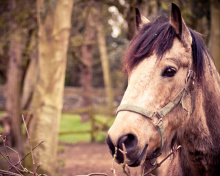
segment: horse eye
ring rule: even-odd
[[[176,73],[177,72],[175,68],[171,67],[169,67],[165,69],[162,74],[163,77],[173,77]]]

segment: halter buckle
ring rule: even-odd
[[[160,122],[162,122],[162,117],[156,112],[155,111],[153,117],[155,117],[159,120],[155,123],[153,123],[157,126],[159,126]]]

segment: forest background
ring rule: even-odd
[[[214,0],[101,0],[0,0],[0,81],[2,94],[0,98],[4,99],[0,120],[2,127],[2,133],[7,136],[8,145],[15,147],[17,151],[22,153],[26,148],[24,144],[26,139],[23,137],[21,115],[25,115],[33,146],[37,145],[41,141],[48,141],[36,148],[36,162],[41,161],[42,165],[38,172],[54,175],[53,163],[56,162],[56,156],[61,114],[73,111],[80,114],[82,123],[91,120],[91,113],[100,113],[107,117],[113,115],[127,84],[127,79],[121,68],[121,60],[128,44],[135,32],[135,7],[139,8],[142,13],[151,21],[162,15],[168,17],[171,2],[176,3],[180,8],[184,19],[188,26],[201,33],[215,61],[217,68],[220,72],[220,0]],[[69,105],[64,103],[64,85],[66,90],[72,87],[77,88],[76,96]],[[27,168],[32,167],[32,162],[27,158],[24,164]],[[105,91],[101,94],[93,93],[100,89]],[[79,95],[80,101],[75,101]]]

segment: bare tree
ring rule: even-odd
[[[23,79],[27,65],[29,57],[28,56],[29,51],[26,50],[29,45],[30,36],[29,34],[30,30],[33,26],[29,22],[30,20],[34,21],[29,10],[32,6],[31,1],[29,3],[25,3],[23,0],[19,1],[11,0],[8,2],[9,9],[8,18],[10,18],[9,25],[9,39],[10,43],[9,48],[9,61],[7,73],[7,98],[6,107],[9,119],[10,119],[10,136],[12,144],[13,145],[17,146],[19,153],[21,150],[22,141],[21,138],[21,95],[23,83]],[[21,11],[24,11],[25,8],[25,14],[28,14],[28,18],[20,19],[20,16],[22,16]]]
[[[73,4],[73,0],[61,0],[51,1],[37,0],[37,10],[38,32],[38,70],[37,81],[32,102],[32,112],[33,116],[29,123],[30,132],[30,136],[32,140],[32,145],[35,146],[40,141],[46,141],[35,150],[35,160],[37,164],[41,163],[41,167],[38,173],[45,173],[48,175],[55,175],[55,171],[54,166],[55,166],[57,149],[59,127],[60,125],[60,118],[61,114],[64,85],[64,81],[66,64],[66,57],[69,40],[69,36],[71,25],[71,16]],[[30,158],[25,159],[25,167],[30,168]]]
[[[81,83],[83,91],[83,106],[92,108],[92,68],[93,52],[95,41],[95,32],[94,13],[94,4],[91,0],[91,2],[88,2],[88,14],[86,20],[84,34],[84,38],[83,43],[81,47],[81,56],[82,54],[81,62],[82,60],[81,69],[82,73],[81,78]],[[81,114],[82,120],[82,122],[85,122],[90,120],[90,113],[89,113],[86,112]]]
[[[111,76],[109,63],[109,59],[107,53],[107,47],[106,43],[105,34],[104,28],[101,20],[103,12],[102,4],[98,3],[97,3],[96,7],[97,23],[96,21],[97,36],[97,40],[100,56],[103,73],[103,75],[105,87],[107,99],[108,111],[111,112],[112,112],[113,108],[113,104],[114,98],[112,86]]]

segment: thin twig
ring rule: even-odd
[[[116,174],[116,170],[114,168],[114,164],[117,154],[117,147],[115,147],[115,154],[113,156],[112,166],[111,171],[112,171],[114,176],[118,176]]]
[[[19,154],[17,151],[8,146],[6,147],[12,151],[17,154],[18,160],[18,164],[16,165],[14,164],[12,165],[17,166],[19,164],[21,165],[19,166],[23,169],[25,168],[22,166]],[[9,170],[10,170],[10,169],[9,168]]]
[[[13,164],[9,156],[7,151],[6,140],[6,135],[3,139],[3,136],[0,135],[0,139],[1,138],[3,142],[3,146],[5,151],[5,154],[1,152],[0,153],[1,156],[4,157],[5,160],[10,164],[12,168],[14,168],[17,172],[18,173],[21,175],[20,171],[21,173],[21,169],[20,169],[13,165]],[[10,149],[14,151],[14,150],[10,148]]]
[[[178,146],[170,153],[159,163],[157,164],[147,172],[143,174],[145,175],[143,176],[145,176],[149,174],[156,169],[161,166],[162,163],[166,160],[172,155],[176,152],[178,151],[176,150],[178,150],[183,146],[180,145]]]
[[[86,176],[100,175],[107,176],[107,174],[103,173],[91,173]]]
[[[28,152],[21,160],[19,154],[19,153],[10,147],[6,145],[6,137],[4,137],[0,135],[0,139],[2,140],[3,144],[3,146],[5,153],[0,152],[0,155],[10,164],[11,168],[8,170],[14,169],[18,172],[16,173],[14,173],[9,171],[1,170],[0,168],[0,176],[3,174],[3,175],[16,176],[24,176],[20,173],[27,173],[34,176],[47,176],[44,174],[37,174],[37,169],[41,166],[39,165],[36,167],[33,154],[33,150],[37,148],[38,146],[44,142],[44,141],[39,142],[33,149],[31,144],[30,137],[30,136],[28,132],[26,123],[25,122],[24,117],[22,114],[22,119],[24,123],[25,129],[27,134],[27,138],[29,142],[30,152]],[[30,153],[31,153],[34,170],[34,172],[30,171],[23,167],[21,163]],[[12,162],[8,154],[8,152],[7,148],[16,153],[18,157],[18,162],[16,164],[12,164]],[[21,168],[15,166],[20,165]]]
[[[122,146],[123,150],[119,149],[120,151],[121,152],[122,152],[124,159],[124,161],[122,165],[123,171],[127,176],[130,176],[130,171],[126,163],[126,153],[127,155],[126,149],[124,143],[122,143]],[[127,167],[127,172],[126,170]]]
[[[34,172],[34,176],[37,176],[36,169],[35,161],[34,158],[33,151],[31,143],[30,138],[26,124],[24,118],[23,114],[22,116],[22,119],[24,124],[27,135],[27,136],[29,143],[30,150],[32,159]]]
[[[23,175],[11,172],[3,170],[0,169],[0,175],[4,175],[15,176],[23,176]]]
[[[0,152],[0,154],[11,166],[12,167],[21,175],[22,175],[20,172],[21,170],[13,165],[11,161],[11,160],[8,159],[6,155]],[[20,170],[20,171],[19,172],[19,170]]]
[[[15,164],[13,165],[16,166],[22,162],[31,152],[28,152],[22,159]],[[38,143],[32,150],[34,150],[45,141],[42,141]],[[13,167],[9,168],[9,170],[13,169],[11,168]]]
[[[3,136],[0,136],[3,142],[4,150],[5,150],[5,154],[8,159],[8,161],[12,162],[11,161],[10,158],[7,152],[6,145],[6,137],[5,135],[3,139]]]
[[[87,175],[75,175],[78,176],[93,176],[98,175],[107,176],[107,174],[105,173],[91,173]]]

